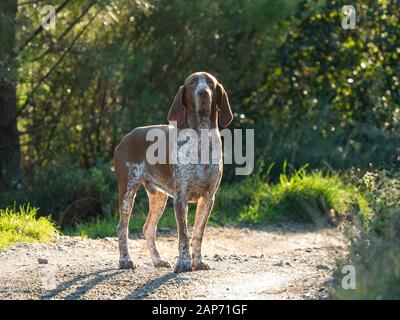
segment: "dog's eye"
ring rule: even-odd
[[[190,83],[191,86],[194,86],[196,82],[196,81],[194,78]]]

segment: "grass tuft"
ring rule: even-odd
[[[329,222],[334,224],[347,218],[351,219],[355,215],[361,215],[365,221],[369,213],[368,203],[363,196],[356,188],[348,186],[338,175],[332,174],[328,174],[324,175],[321,171],[308,172],[306,165],[289,176],[286,172],[286,164],[283,171],[280,175],[279,182],[275,184],[259,181],[253,195],[253,202],[247,209],[243,210],[239,217],[239,221],[249,223],[267,222],[282,219],[298,220],[317,223],[324,219],[328,219]]]
[[[36,217],[39,208],[33,208],[28,205],[25,206],[20,206],[18,211],[14,208],[0,209],[0,249],[4,249],[9,247],[16,242],[34,242],[39,241],[46,242],[51,240],[55,234],[57,232],[53,222],[48,218],[44,217]]]
[[[266,223],[279,220],[298,220],[319,223],[325,219],[334,224],[346,219],[351,219],[355,216],[361,216],[364,221],[369,214],[369,206],[362,193],[355,188],[348,185],[336,174],[325,175],[320,171],[308,172],[306,165],[289,176],[286,172],[286,165],[277,183],[269,183],[269,173],[272,167],[271,165],[266,173],[258,172],[236,183],[223,185],[218,192],[214,208],[209,220],[209,224],[249,224]],[[117,213],[102,218],[76,224],[65,231],[66,234],[86,236],[92,238],[96,238],[108,236],[115,236],[119,218]],[[147,200],[144,194],[139,195],[135,203],[130,225],[130,231],[141,231],[147,216]],[[159,227],[176,227],[171,200],[159,223]],[[194,206],[189,206],[188,221],[191,226],[194,220]]]
[[[100,218],[93,219],[85,222],[77,222],[71,227],[64,231],[65,234],[73,236],[81,236],[95,239],[100,238],[115,236],[117,235],[117,228],[119,221],[119,216],[117,213],[113,215],[108,215],[100,219]],[[143,226],[147,217],[147,213],[142,209],[143,205],[134,208],[130,222],[129,230],[132,232],[141,232]],[[176,226],[175,218],[172,209],[167,208],[160,219],[158,226],[159,228],[166,227],[171,227],[175,228]],[[189,218],[189,223],[193,223],[193,219]]]

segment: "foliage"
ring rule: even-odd
[[[233,184],[225,186],[218,191],[209,224],[257,224],[274,221],[293,220],[312,222],[320,225],[328,223],[336,224],[347,219],[352,221],[356,216],[365,221],[370,211],[366,200],[361,192],[354,188],[348,186],[339,176],[324,174],[320,171],[308,172],[305,166],[291,175],[282,172],[280,182],[275,184],[269,181],[268,174],[257,173]],[[119,218],[117,213],[99,219],[94,219],[88,222],[78,223],[66,229],[67,234],[95,237],[115,236]],[[139,192],[132,215],[130,227],[130,231],[141,231],[147,216],[147,200],[144,192]],[[160,220],[159,227],[177,227],[171,202]],[[194,206],[189,206],[189,224],[194,224]]]
[[[255,223],[256,222],[266,222],[280,219],[305,221],[312,222],[319,224],[324,221],[335,224],[346,219],[352,220],[354,216],[366,217],[369,213],[368,205],[362,194],[358,190],[347,185],[338,175],[330,174],[324,175],[321,171],[307,172],[307,166],[302,167],[291,175],[286,175],[286,165],[283,172],[280,175],[280,181],[275,184],[264,182],[259,183],[257,188],[253,190],[253,203],[240,214],[239,221]]]
[[[116,182],[110,167],[114,148],[125,134],[137,126],[164,123],[172,98],[185,77],[194,71],[205,70],[214,73],[228,91],[234,116],[231,128],[255,128],[255,157],[258,173],[243,178],[234,175],[234,166],[227,165],[211,221],[217,223],[262,223],[284,218],[318,222],[322,218],[334,223],[347,219],[360,220],[360,236],[354,236],[351,258],[361,271],[357,296],[378,298],[397,295],[394,284],[398,284],[398,177],[379,173],[377,181],[368,174],[364,180],[376,183],[369,189],[366,181],[353,188],[343,179],[345,171],[355,167],[361,172],[382,169],[397,172],[400,164],[399,53],[400,24],[397,15],[400,9],[400,1],[368,0],[356,3],[357,30],[344,30],[341,25],[343,0],[216,0],[187,1],[183,0],[93,0],[87,1],[53,0],[57,8],[56,29],[41,29],[41,9],[47,1],[19,1],[16,22],[13,15],[0,4],[1,32],[11,39],[0,50],[0,101],[7,101],[0,113],[0,167],[13,176],[13,184],[0,184],[0,207],[28,203],[51,215],[61,227],[71,233],[92,236],[113,235],[118,222]],[[142,190],[138,195],[131,229],[138,230],[145,221],[146,205],[145,194]],[[170,203],[160,225],[175,225]],[[273,168],[260,163],[277,163]],[[11,7],[15,2],[8,0],[3,2]],[[17,170],[21,156],[21,170]]]
[[[400,299],[400,174],[391,175],[386,171],[374,173],[368,172],[362,178],[360,182],[362,186],[366,189],[369,201],[373,210],[373,214],[369,220],[368,225],[362,225],[355,230],[349,230],[349,237],[351,241],[351,250],[348,259],[339,263],[336,273],[337,283],[337,290],[333,293],[333,297],[339,299]],[[340,287],[341,279],[344,275],[340,272],[342,266],[347,264],[354,265],[356,272],[356,290],[345,290]]]
[[[74,222],[74,220],[87,217],[100,217],[114,212],[116,205],[116,199],[117,195],[115,178],[110,163],[100,163],[87,170],[74,166],[69,160],[63,160],[62,162],[42,168],[36,166],[29,176],[25,177],[25,184],[17,190],[9,192],[2,192],[0,196],[0,203],[3,208],[14,202],[18,204],[31,203],[33,206],[40,207],[42,212],[50,213],[60,226],[64,226]]]
[[[211,1],[160,0],[146,1],[111,1],[103,0],[84,3],[71,1],[57,14],[56,29],[40,32],[20,54],[19,82],[18,88],[20,117],[19,121],[24,167],[51,165],[65,157],[77,166],[89,168],[99,161],[109,161],[115,147],[123,136],[137,126],[166,122],[166,116],[173,97],[182,82],[190,73],[200,70],[210,71],[218,77],[230,93],[233,108],[237,115],[241,108],[240,100],[248,96],[263,77],[263,66],[272,53],[273,44],[281,41],[286,29],[277,27],[275,22],[293,10],[297,1],[268,0],[246,1],[227,0]],[[40,8],[46,2],[38,0],[38,7],[20,6],[18,16],[18,39],[22,42],[29,37],[40,21]]]
[[[311,15],[301,9],[296,13],[302,17],[301,23],[291,29],[285,42],[277,51],[265,72],[266,76],[264,83],[249,98],[244,101],[246,118],[258,129],[261,135],[258,140],[264,161],[269,162],[283,163],[285,159],[297,167],[309,162],[312,167],[326,166],[336,169],[346,169],[356,166],[367,170],[372,166],[390,168],[399,164],[399,143],[400,116],[399,107],[399,50],[400,26],[397,16],[400,6],[399,1],[364,1],[356,4],[357,22],[357,30],[344,30],[341,25],[342,15],[341,8],[348,2],[333,0],[319,7]]]
[[[51,219],[43,217],[37,218],[38,208],[34,208],[29,205],[25,206],[20,206],[18,211],[14,208],[0,209],[0,249],[7,248],[16,242],[34,242],[39,241],[46,242],[51,240],[57,231]]]
[[[78,222],[68,227],[64,233],[68,235],[82,236],[84,237],[95,238],[112,237],[116,236],[116,232],[119,220],[119,214],[114,214],[112,215],[108,215],[100,219],[94,219],[84,222]],[[147,217],[147,210],[141,210],[141,207],[135,207],[131,219],[129,228],[130,232],[141,233],[142,229]],[[167,208],[161,218],[158,225],[158,229],[165,228],[176,228],[175,217],[172,208]],[[193,215],[189,215],[189,223],[193,223]]]
[[[18,130],[22,157],[23,174],[17,181],[15,188],[3,188],[0,198],[0,205],[4,207],[12,203],[31,203],[52,214],[60,225],[69,224],[71,220],[64,222],[66,210],[74,220],[86,216],[90,217],[112,215],[115,210],[116,185],[109,169],[114,148],[123,136],[137,126],[165,122],[171,100],[183,79],[193,71],[206,70],[215,73],[230,93],[232,105],[238,122],[241,107],[240,100],[248,96],[264,76],[263,67],[273,54],[276,43],[282,42],[292,19],[287,18],[299,1],[210,1],[206,0],[193,2],[178,0],[126,1],[93,0],[84,3],[71,0],[59,0],[52,3],[58,8],[55,29],[45,30],[40,28],[42,16],[41,10],[47,2],[19,3],[16,25],[17,35],[16,47],[18,72],[17,99]],[[232,169],[227,167],[226,174],[231,176]],[[78,212],[77,206],[85,208]]]
[[[255,128],[256,161],[277,164],[269,174],[274,182],[279,180],[279,168],[286,161],[298,168],[309,162],[311,168],[343,169],[356,166],[365,170],[371,166],[397,166],[399,121],[397,85],[398,71],[397,46],[400,27],[393,14],[399,8],[396,2],[366,1],[356,6],[358,17],[357,30],[343,30],[340,25],[342,1],[207,1],[116,1],[98,0],[85,3],[58,0],[55,5],[67,4],[58,11],[55,29],[40,31],[28,42],[40,22],[40,9],[45,3],[39,0],[35,5],[19,4],[17,19],[18,87],[18,125],[22,155],[23,175],[16,189],[8,192],[19,196],[0,199],[3,206],[16,200],[22,203],[30,202],[59,218],[68,207],[88,197],[101,201],[99,205],[91,204],[98,215],[112,214],[116,204],[111,205],[115,186],[109,167],[114,148],[123,136],[136,126],[164,122],[170,104],[179,84],[191,71],[204,69],[216,74],[229,92],[235,117],[232,127]],[[223,183],[238,181],[232,166],[226,166]],[[105,180],[98,183],[93,175]]]

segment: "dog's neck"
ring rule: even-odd
[[[181,146],[185,146],[184,157],[187,157],[186,147],[196,154],[196,148],[198,152],[194,164],[202,164],[203,168],[211,164],[214,165],[220,165],[222,152],[222,144],[219,129],[215,118],[213,122],[213,117],[207,116],[201,116],[198,114],[186,117],[188,127],[180,129],[178,129],[178,136],[181,130],[191,129],[189,133],[185,132],[184,139],[182,140],[178,140],[178,159]],[[202,156],[204,151],[202,148],[209,148],[207,153],[209,158],[209,162],[203,162]]]
[[[189,127],[190,128],[196,131],[200,131],[202,129],[213,129],[217,128],[218,130],[218,127],[215,122],[210,119],[210,116],[196,114],[198,115],[190,116],[187,119]]]

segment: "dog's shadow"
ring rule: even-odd
[[[170,272],[169,273],[149,281],[145,283],[138,287],[124,298],[126,300],[140,300],[145,298],[155,291],[162,285],[170,280],[171,280],[177,277],[177,273]]]
[[[61,299],[68,300],[79,300],[83,298],[83,296],[96,286],[105,281],[107,281],[120,274],[126,272],[126,270],[114,269],[104,269],[77,276],[69,280],[62,283],[55,288],[42,294],[41,299],[45,300],[54,299],[60,299],[59,295],[71,289],[71,287],[75,287],[73,291],[69,293]],[[123,298],[125,300],[140,300],[145,298],[157,290],[162,285],[170,280],[175,278],[177,274],[170,272],[157,278],[148,281],[137,287],[130,293]],[[131,285],[135,285],[133,281]],[[114,289],[118,291],[118,288]]]
[[[114,269],[105,269],[97,271],[79,275],[69,280],[64,282],[59,285],[54,289],[46,292],[40,297],[45,300],[50,299],[57,299],[57,296],[68,290],[73,286],[77,285],[74,291],[70,293],[62,299],[69,300],[78,300],[82,298],[84,294],[100,283],[109,279],[113,277],[122,271]]]

